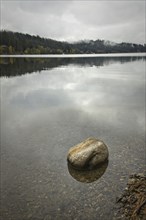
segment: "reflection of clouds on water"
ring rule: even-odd
[[[39,73],[28,74],[11,78],[1,78],[2,102],[2,107],[3,113],[7,108],[7,117],[13,114],[13,117],[21,117],[26,112],[33,115],[34,118],[38,116],[38,111],[41,117],[42,111],[47,111],[49,114],[50,108],[55,108],[58,113],[61,108],[81,110],[82,114],[88,114],[88,117],[94,118],[96,122],[100,122],[114,126],[126,126],[127,123],[133,126],[137,126],[144,129],[144,102],[145,98],[144,75],[144,62],[136,61],[132,63],[120,64],[110,64],[112,65],[98,68],[96,66],[83,68],[76,66],[66,66]],[[69,110],[68,112],[65,114],[69,114]]]
[[[29,214],[35,212],[38,218],[42,219],[42,211],[49,219],[50,213],[58,213],[58,207],[62,213],[66,210],[75,216],[77,209],[80,219],[80,213],[88,214],[90,220],[90,214],[94,213],[93,219],[97,219],[97,214],[101,215],[101,220],[106,206],[106,213],[110,213],[116,198],[121,192],[129,174],[143,172],[145,164],[145,118],[144,105],[145,101],[144,66],[144,62],[140,61],[129,63],[113,63],[108,66],[81,66],[72,65],[24,75],[6,78],[1,77],[1,144],[2,170],[2,194],[4,201],[4,210],[8,211],[10,215],[18,210],[18,205],[23,212],[25,217],[31,218]],[[66,166],[66,155],[70,147],[75,145],[91,135],[105,141],[108,146],[109,152],[109,164],[98,170],[93,170],[93,172],[75,172],[75,170],[69,170],[71,177]],[[89,182],[88,186],[80,182]],[[62,215],[58,214],[58,218]]]

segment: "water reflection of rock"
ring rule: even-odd
[[[105,162],[101,164],[102,165],[96,167],[96,169],[88,170],[77,170],[73,168],[70,164],[69,162],[68,164],[68,170],[71,176],[75,179],[80,182],[89,183],[93,182],[97,180],[104,174],[106,170],[108,165],[108,161]]]

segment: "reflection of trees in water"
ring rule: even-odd
[[[10,57],[12,58],[0,58],[1,76],[5,76],[9,77],[13,76],[22,75],[28,73],[36,72],[38,71],[55,68],[61,66],[67,66],[73,64],[73,65],[84,66],[99,66],[108,65],[112,63],[119,62],[119,63],[132,62],[138,60],[145,60],[146,58],[146,57],[90,57],[70,58],[14,58]]]

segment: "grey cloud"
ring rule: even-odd
[[[100,38],[102,39],[120,42],[122,41],[140,43],[145,43],[145,1],[135,1],[129,0],[131,1],[3,1],[1,5],[2,18],[1,23],[1,28],[16,31],[38,35],[44,37],[53,38],[59,40],[72,40],[74,41],[84,39],[95,39]]]
[[[77,4],[75,10],[75,15],[81,20],[87,24],[98,25],[110,25],[121,24],[133,21],[142,20],[145,12],[144,6],[141,2],[131,1],[127,2],[123,1],[109,1],[111,2],[103,1],[105,2],[97,1],[93,1],[92,4],[88,1],[87,1],[81,6],[83,7],[77,7]]]

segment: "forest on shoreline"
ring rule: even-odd
[[[39,36],[37,36],[15,32],[3,30],[1,31],[0,32],[0,54],[84,54],[105,53],[127,53],[142,52],[146,52],[146,44],[142,45],[143,44],[124,43],[126,42],[119,43],[115,43],[108,41],[97,39],[99,40],[85,40],[72,43],[60,41],[57,41],[52,39],[46,38],[42,38]]]

